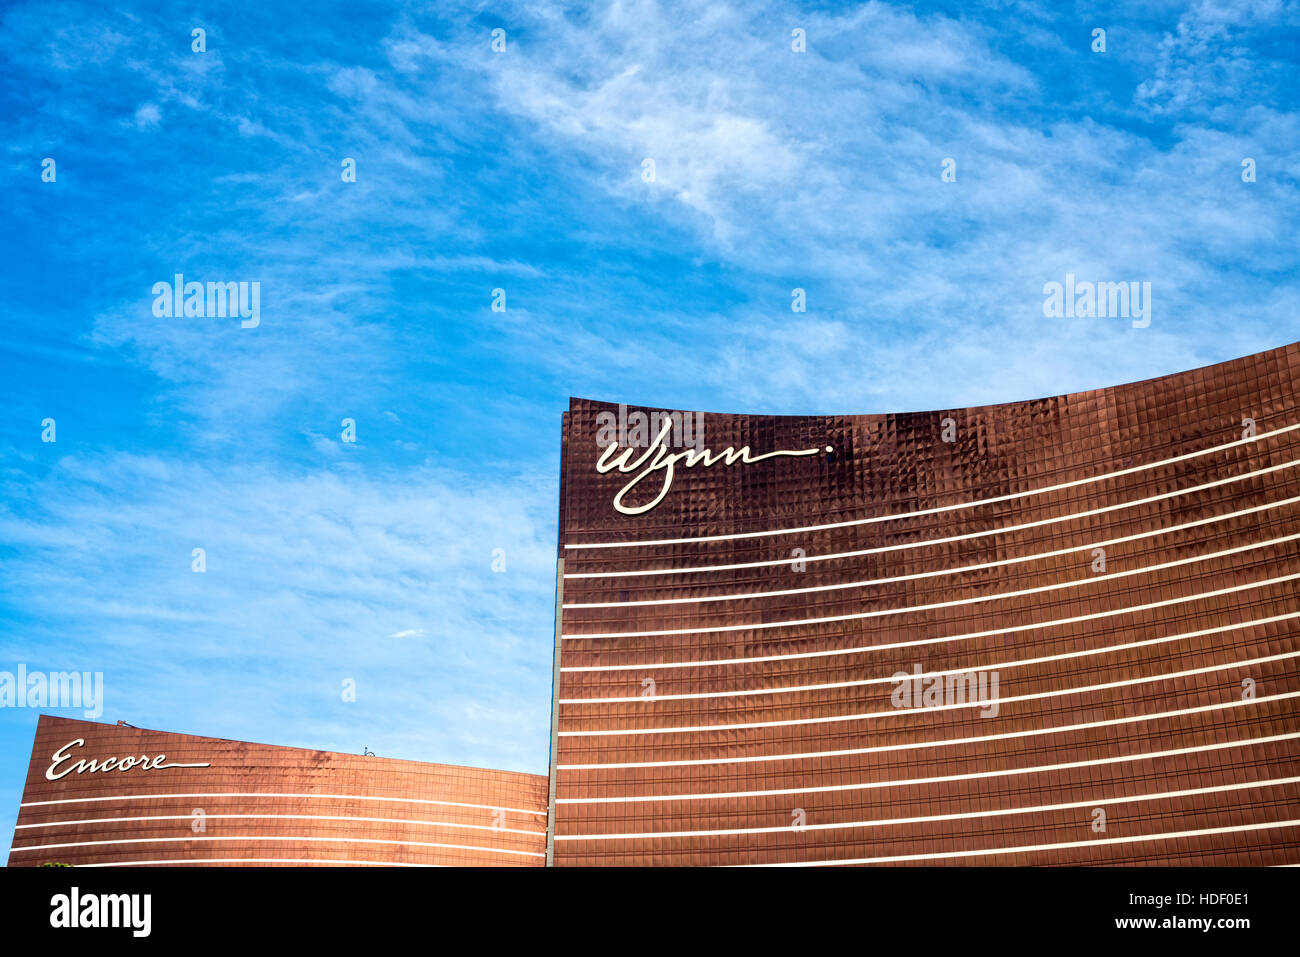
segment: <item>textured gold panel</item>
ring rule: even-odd
[[[142,862],[261,864],[353,863],[357,864],[538,866],[544,862],[547,779],[543,776],[273,746],[115,726],[42,715],[40,719],[9,864],[13,866],[56,862],[77,865]],[[166,755],[161,767],[73,771],[54,781],[45,778],[54,754],[78,738],[85,744],[65,751],[74,760],[58,764],[55,774],[85,760]],[[171,767],[166,765],[207,763],[208,767]]]
[[[1300,862],[1300,760],[1300,539],[1300,431],[1300,345],[1145,382],[1019,403],[913,414],[788,417],[705,414],[703,444],[712,451],[834,449],[812,456],[677,467],[662,502],[640,515],[617,512],[614,497],[636,472],[598,472],[600,430],[621,414],[618,406],[574,399],[565,417],[560,520],[564,580],[555,764],[554,861],[563,865],[787,864],[850,861],[908,864],[1134,864],[1257,865]],[[900,707],[891,675],[997,675],[997,707],[950,706],[961,693]],[[625,499],[635,505],[658,493],[663,473],[648,475]]]

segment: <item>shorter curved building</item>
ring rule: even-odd
[[[547,781],[545,776],[274,746],[155,731],[42,715],[39,721],[8,866],[244,865],[541,866],[545,861]]]

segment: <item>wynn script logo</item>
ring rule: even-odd
[[[85,740],[80,738],[72,741],[57,750],[52,756],[52,763],[44,774],[47,780],[56,781],[74,771],[79,774],[86,772],[127,771],[134,767],[143,770],[150,770],[185,767],[210,767],[209,763],[182,763],[166,764],[166,755],[160,754],[151,758],[148,755],[104,758],[101,762],[92,759],[80,760],[62,770],[56,771],[60,764],[72,759],[66,752],[71,748],[85,746]]]
[[[630,447],[621,450],[617,442],[605,447],[596,464],[597,473],[604,475],[616,469],[623,474],[635,473],[625,486],[614,496],[613,503],[615,510],[626,515],[637,515],[651,510],[663,500],[671,487],[676,466],[693,467],[700,463],[709,468],[721,461],[730,466],[739,463],[747,465],[780,456],[791,457],[817,455],[823,451],[821,447],[799,450],[780,450],[754,455],[747,445],[737,450],[731,446],[718,454],[706,449],[688,449],[674,453],[668,451],[665,440],[673,425],[672,421],[665,419],[653,443],[634,461],[630,461],[636,450]],[[647,476],[662,471],[662,484],[654,498],[640,506],[628,506],[623,503],[624,498]],[[824,452],[831,453],[834,447],[827,445]]]

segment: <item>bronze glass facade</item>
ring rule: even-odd
[[[1271,865],[1300,863],[1300,415],[1300,344],[1148,382],[1013,404],[900,415],[789,417],[671,413],[573,399],[564,418],[550,777],[235,742],[42,716],[9,864],[711,865],[722,864],[1068,865],[1095,864]]]
[[[672,414],[573,399],[564,420],[550,823],[556,865],[887,863],[905,865],[1165,864],[1246,865],[1300,863],[1300,566],[1300,346],[1135,384],[1004,405],[911,414],[796,417]]]
[[[77,866],[128,865],[452,865],[537,866],[545,862],[546,778],[541,776],[273,746],[115,726],[42,715],[40,720],[9,862],[10,867],[58,863]]]

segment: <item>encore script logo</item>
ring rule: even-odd
[[[665,420],[656,438],[638,459],[629,461],[636,451],[631,447],[620,450],[617,442],[605,447],[596,464],[596,472],[603,475],[616,469],[623,474],[636,473],[614,497],[613,504],[617,511],[626,515],[642,514],[654,508],[664,499],[672,484],[675,468],[679,463],[688,468],[702,463],[707,469],[721,460],[730,467],[738,462],[748,465],[779,456],[804,456],[821,454],[821,447],[801,450],[780,450],[754,455],[748,445],[738,449],[730,447],[716,454],[707,449],[687,449],[673,454],[668,451],[665,440],[673,425],[670,420]],[[655,472],[662,472],[662,484],[656,496],[645,504],[637,506],[625,506],[622,499],[644,479]],[[831,453],[834,447],[827,445],[824,452]]]
[[[181,763],[165,764],[166,756],[161,754],[151,758],[146,755],[106,758],[98,762],[92,759],[80,760],[65,769],[55,772],[59,765],[70,760],[71,756],[65,753],[71,748],[85,746],[85,739],[78,738],[59,748],[52,756],[52,763],[44,774],[47,780],[56,781],[74,771],[79,774],[86,772],[125,771],[135,767],[141,770],[149,770],[184,767],[210,767],[209,763]]]

